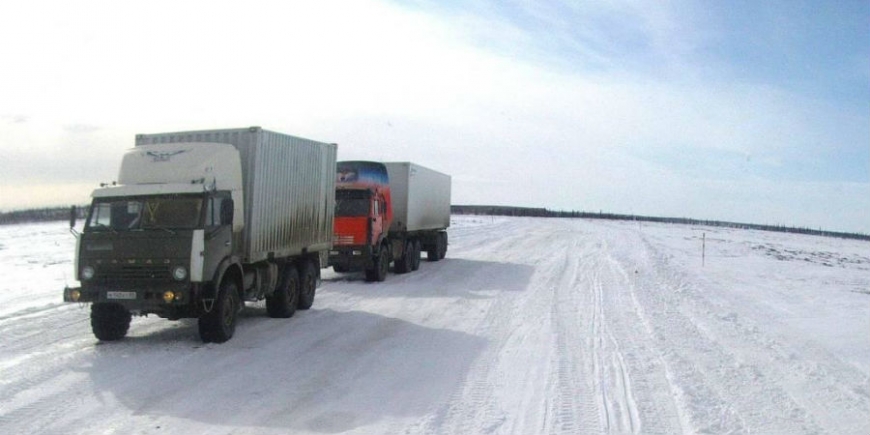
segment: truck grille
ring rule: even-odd
[[[353,245],[354,243],[354,239],[353,235],[339,235],[335,237],[334,242],[335,245]]]
[[[95,278],[101,281],[118,280],[141,281],[171,281],[170,268],[165,265],[134,265],[126,264],[124,265],[114,265],[102,268],[97,274]]]

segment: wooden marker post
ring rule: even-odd
[[[706,234],[704,233],[702,233],[702,267],[706,266],[705,265],[705,256]]]

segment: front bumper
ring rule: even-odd
[[[143,314],[153,313],[163,317],[196,317],[196,296],[200,293],[198,284],[192,283],[180,283],[171,285],[156,287],[134,286],[114,287],[110,288],[99,286],[65,287],[63,291],[63,302],[78,303],[117,303],[131,311]]]
[[[346,270],[362,270],[372,267],[372,250],[370,246],[335,246],[329,253],[329,266],[337,266]]]

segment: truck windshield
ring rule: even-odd
[[[99,199],[94,202],[91,215],[85,228],[90,230],[101,231],[99,230],[120,231],[156,229],[190,229],[197,228],[200,224],[203,201],[202,197],[180,196],[162,196],[160,197],[113,199]]]
[[[350,217],[367,216],[369,213],[370,195],[369,191],[359,190],[337,190],[336,195],[336,199],[335,216],[340,217]]]

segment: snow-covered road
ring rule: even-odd
[[[195,321],[171,322],[155,318],[135,318],[127,340],[100,345],[90,332],[88,309],[61,303],[61,289],[70,273],[75,242],[62,223],[0,226],[0,432],[46,434],[230,434],[344,433],[438,434],[870,434],[870,243],[817,237],[716,228],[603,221],[459,216],[451,229],[448,258],[406,275],[390,275],[385,283],[366,284],[360,275],[327,272],[313,308],[288,320],[267,318],[263,304],[245,309],[233,340],[221,345],[200,343]],[[702,238],[707,250],[702,267]]]

